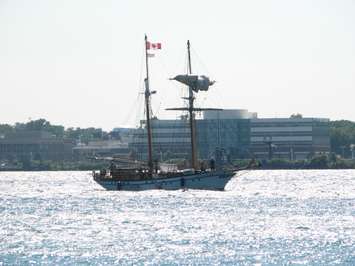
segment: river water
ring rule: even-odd
[[[60,265],[86,264],[95,265],[213,265],[310,265],[355,265],[355,170],[304,170],[294,171],[285,170],[281,171],[259,171],[239,172],[228,184],[225,192],[199,191],[181,191],[108,192],[93,182],[89,172],[0,172],[0,265],[33,265],[37,264]]]

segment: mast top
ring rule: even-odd
[[[150,108],[150,99],[151,93],[149,87],[149,77],[148,56],[148,43],[147,36],[145,33],[145,58],[146,68],[145,89],[145,100],[146,118],[146,122],[148,142],[148,159],[149,175],[152,176],[153,170],[153,161],[152,132],[150,120],[151,120]]]
[[[192,72],[191,60],[190,49],[190,42],[188,39],[187,43],[188,57],[188,74],[190,74],[191,76]],[[191,92],[192,94],[194,93],[192,92]]]

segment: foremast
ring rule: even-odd
[[[152,143],[152,137],[151,120],[151,116],[150,112],[151,110],[150,103],[151,97],[150,97],[152,93],[150,90],[149,85],[149,74],[148,53],[148,42],[147,35],[145,35],[145,58],[146,68],[145,89],[145,94],[144,92],[145,98],[146,119],[146,125],[148,141],[148,158],[149,176],[152,176],[153,170],[153,153],[152,148],[153,150]]]

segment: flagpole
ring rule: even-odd
[[[146,68],[145,89],[145,95],[146,115],[146,125],[147,129],[148,145],[148,159],[149,175],[151,178],[153,171],[153,167],[152,142],[152,138],[150,114],[150,97],[151,93],[149,87],[149,76],[148,55],[148,44],[147,35],[145,35],[145,46]]]

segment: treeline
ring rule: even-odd
[[[341,158],[333,153],[327,154],[317,155],[311,158],[303,160],[293,160],[281,159],[277,158],[270,160],[254,160],[253,164],[251,165],[251,169],[298,169],[296,170],[305,169],[355,169],[355,160],[350,160]],[[240,168],[244,168],[250,164],[250,159],[243,159],[239,160],[234,160],[232,163],[235,167]]]
[[[4,124],[0,124],[0,136],[2,136],[21,131],[36,131],[43,130],[49,132],[59,138],[67,138],[81,141],[83,143],[87,143],[92,140],[106,140],[112,138],[118,139],[121,137],[115,132],[107,132],[99,128],[92,127],[88,128],[72,127],[66,128],[60,125],[53,125],[48,121],[44,119],[40,119],[36,120],[33,120],[26,123],[17,123],[14,125]],[[351,154],[352,144],[355,149],[355,122],[344,120],[330,121],[330,134],[331,152],[332,152],[345,158],[351,158]]]
[[[89,127],[91,128],[70,127],[66,129],[64,126],[58,125],[53,125],[48,121],[44,119],[39,119],[37,120],[33,120],[26,123],[17,123],[14,125],[4,124],[0,124],[0,135],[4,136],[15,133],[23,131],[46,131],[50,133],[58,138],[66,138],[75,140],[79,140],[83,143],[87,143],[92,140],[106,140],[110,138],[119,138],[118,133],[104,131],[100,128]]]
[[[279,159],[275,159],[268,161],[267,160],[263,161],[259,161],[256,168],[267,169],[355,169],[355,160],[349,160],[343,159],[333,153],[328,154],[330,155],[317,155],[310,159],[302,160],[294,160],[294,161]]]
[[[351,152],[352,146],[354,150],[355,148],[355,122],[350,121],[346,120],[341,120],[337,121],[331,121],[330,124],[330,133],[331,151],[345,158],[351,158]]]
[[[38,120],[33,120],[26,123],[17,123],[13,125],[5,124],[0,124],[0,137],[14,133],[24,131],[38,131],[43,130],[49,132],[59,138],[67,138],[82,142],[83,143],[87,143],[92,140],[120,139],[118,132],[107,132],[99,128],[90,127],[88,128],[72,127],[66,128],[61,125],[53,125],[48,121],[44,119],[36,119]],[[331,167],[336,167],[336,165],[346,164],[340,161],[336,162],[334,159],[336,156],[350,159],[352,154],[352,149],[355,149],[355,122],[344,120],[340,120],[338,121],[331,121],[329,127],[331,154],[327,160],[327,165]],[[301,162],[294,162],[296,169],[300,166],[307,168],[308,166]],[[274,165],[287,164],[284,162],[279,161],[271,163]],[[316,162],[307,162],[311,163],[310,168]],[[287,163],[291,167],[290,163]]]

